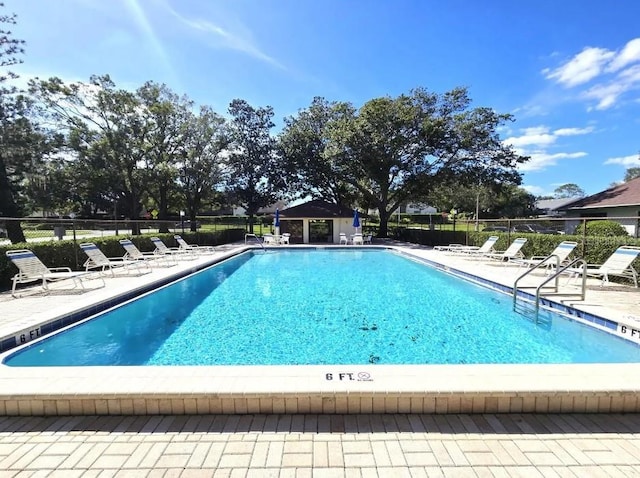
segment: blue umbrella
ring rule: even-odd
[[[276,209],[275,215],[275,219],[274,226],[276,227],[280,227],[279,209]]]
[[[356,232],[360,225],[359,214],[357,209],[354,209],[353,223],[353,227],[356,228]]]

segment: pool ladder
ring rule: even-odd
[[[580,300],[585,300],[586,282],[587,275],[583,273],[581,283],[580,292],[575,293],[559,292],[559,279],[561,274],[577,265],[581,265],[585,270],[587,266],[586,261],[581,258],[575,259],[568,264],[560,267],[560,259],[557,255],[553,254],[543,259],[533,267],[526,271],[515,280],[513,288],[513,310],[523,315],[532,319],[538,325],[540,318],[539,314],[540,306],[540,301],[543,288],[551,288],[552,290],[543,294],[546,296],[558,295],[580,297]],[[550,268],[553,264],[555,273],[546,278],[543,282],[536,286],[522,286],[518,288],[519,281],[537,269],[544,267]],[[533,311],[522,306],[518,307],[518,291],[527,288],[536,288],[534,307]],[[523,298],[523,303],[532,303]],[[555,264],[551,263],[551,259],[555,259]],[[553,285],[547,285],[552,281]],[[532,316],[529,312],[533,312]]]

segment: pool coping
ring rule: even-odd
[[[0,415],[77,415],[243,413],[525,413],[640,412],[640,364],[498,365],[389,365],[337,366],[333,365],[263,366],[135,367],[67,367],[19,368],[0,366]],[[182,277],[255,247],[246,245],[189,272],[181,271]],[[446,273],[456,269],[439,264]],[[159,280],[165,284],[177,279],[173,277]]]

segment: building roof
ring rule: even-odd
[[[574,197],[570,198],[561,198],[538,200],[536,203],[536,208],[541,210],[554,211],[582,198],[578,197]]]
[[[636,206],[640,205],[640,177],[629,181],[571,203],[559,209],[567,210],[586,209],[611,207],[626,206]]]
[[[315,199],[302,204],[285,209],[280,212],[280,218],[349,218],[353,217],[353,210],[344,208],[336,204],[327,202],[320,199]]]

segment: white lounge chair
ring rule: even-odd
[[[202,246],[193,244],[189,244],[179,235],[174,235],[174,238],[177,242],[179,246],[179,249],[189,252],[193,252],[197,254],[207,254],[216,252],[216,249],[212,246]]]
[[[632,279],[636,288],[638,288],[638,273],[632,264],[640,253],[640,247],[628,246],[621,246],[615,250],[613,254],[602,264],[588,264],[586,270],[583,268],[573,268],[566,270],[575,277],[585,274],[590,277],[602,278],[601,286],[609,282],[609,277],[614,276]]]
[[[361,233],[357,233],[353,235],[352,240],[352,244],[355,245],[363,245],[364,243],[363,235]]]
[[[42,289],[48,290],[48,283],[69,279],[73,281],[74,288],[79,286],[84,289],[83,280],[88,279],[92,276],[96,277],[95,273],[83,271],[73,271],[68,267],[49,268],[31,251],[26,249],[6,251],[6,255],[17,268],[20,271],[12,277],[12,284],[11,295],[16,298],[15,291],[17,284],[38,281],[42,281]],[[100,277],[103,286],[105,285],[104,278]]]
[[[196,257],[193,249],[182,249],[178,247],[174,247],[170,248],[164,244],[162,240],[157,237],[151,237],[150,239],[156,248],[153,252],[155,255],[162,256],[166,256],[179,258],[184,259],[193,259]]]
[[[346,234],[347,233],[340,233],[339,236],[339,244],[348,244],[348,238]]]
[[[491,236],[480,246],[468,246],[464,245],[452,244],[448,246],[435,246],[449,249],[438,249],[440,250],[444,250],[447,252],[455,254],[465,254],[475,256],[481,256],[488,253],[492,253],[494,251],[494,247],[500,236]]]
[[[131,240],[127,239],[122,239],[118,241],[122,245],[126,252],[125,259],[137,260],[140,261],[155,261],[149,264],[151,265],[155,265],[160,263],[169,266],[176,265],[177,261],[169,261],[170,257],[156,254],[153,252],[141,252]]]
[[[141,261],[125,259],[124,257],[108,257],[93,243],[81,243],[80,247],[88,257],[87,261],[83,265],[86,271],[93,269],[100,269],[100,272],[104,273],[108,270],[112,276],[115,276],[114,269],[121,268],[128,271],[132,269],[136,269],[142,274],[141,265],[146,266],[147,272],[151,272],[151,268],[141,262]]]
[[[562,265],[566,263],[568,258],[578,244],[574,241],[564,241],[559,244],[556,247],[548,256],[533,256],[528,259],[515,259],[512,261],[523,266],[532,267],[544,264],[544,267],[549,271],[553,269],[558,265]]]
[[[367,234],[369,235],[364,236],[363,242],[365,243],[363,244],[372,244],[372,234]]]
[[[505,251],[499,252],[501,251],[496,252],[483,254],[482,257],[491,260],[496,260],[508,263],[515,260],[525,258],[521,250],[524,245],[528,240],[525,238],[516,238],[512,243]]]

